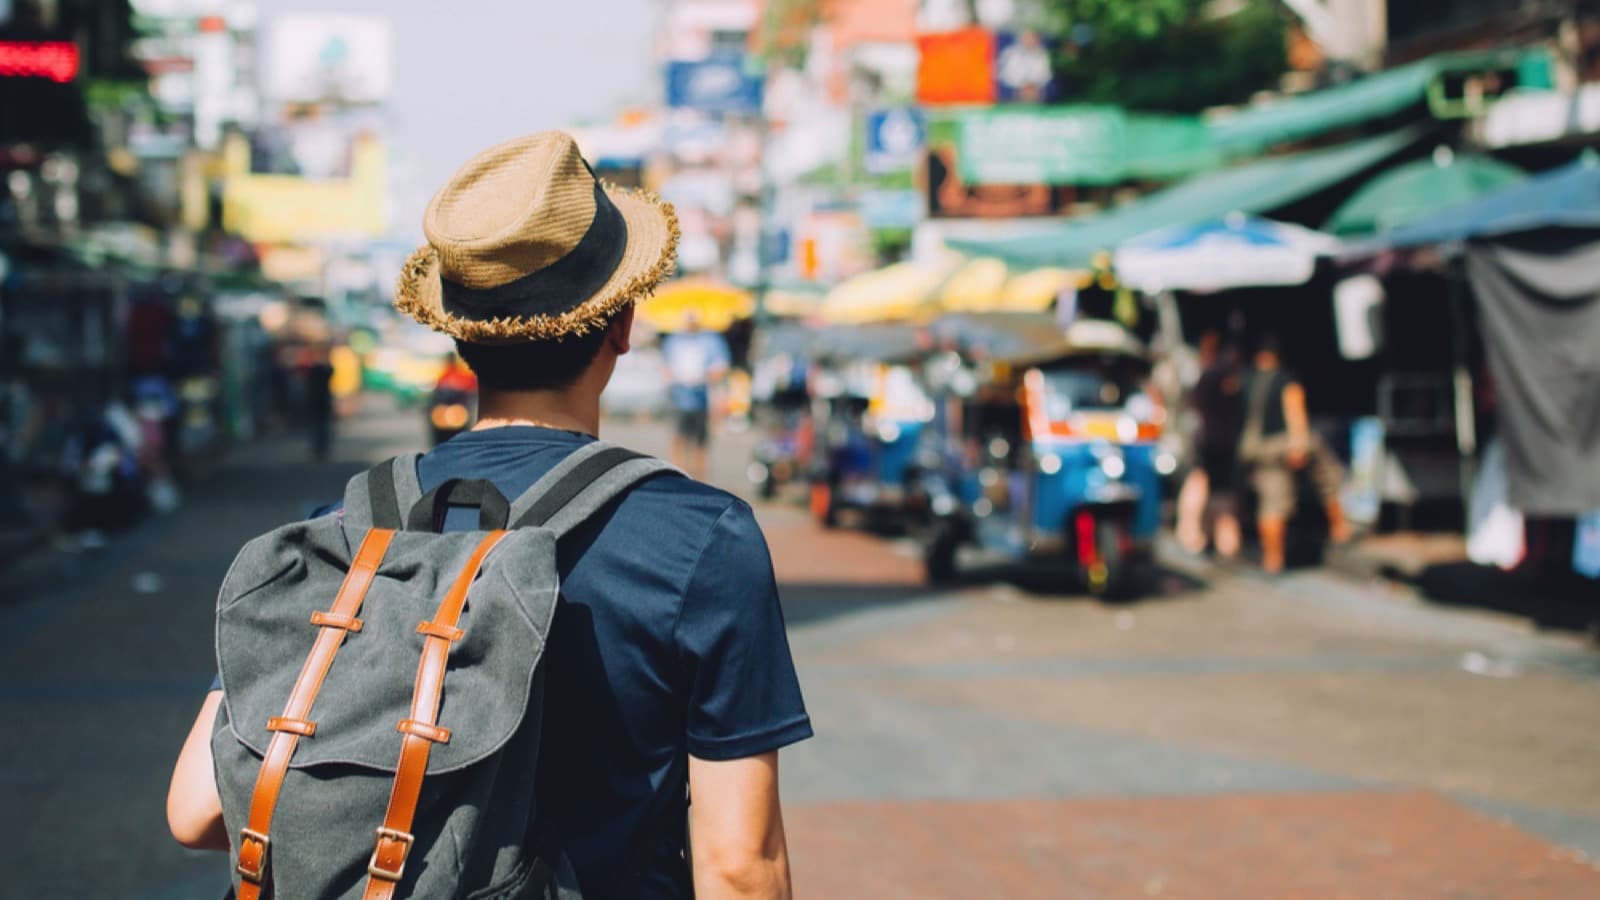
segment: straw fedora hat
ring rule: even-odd
[[[602,327],[618,310],[647,297],[673,269],[679,230],[673,207],[644,191],[630,191],[601,183],[584,160],[572,136],[560,132],[545,132],[507,141],[477,155],[458,170],[430,201],[422,224],[428,243],[411,254],[396,286],[395,307],[425,325],[465,342],[498,344],[561,339]]]

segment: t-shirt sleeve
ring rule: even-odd
[[[692,755],[706,760],[729,760],[762,754],[810,737],[812,732],[793,663],[767,545],[748,505],[735,501],[712,527],[696,568],[689,579],[675,635],[690,680],[686,746]]]

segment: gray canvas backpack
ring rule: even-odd
[[[540,662],[558,598],[556,541],[640,481],[672,468],[660,461],[596,441],[570,455],[512,504],[486,481],[454,480],[421,495],[414,454],[380,464],[348,483],[342,516],[328,515],[278,528],[246,544],[225,577],[218,600],[216,646],[224,699],[211,740],[217,781],[234,857],[233,888],[240,900],[353,898],[579,898],[559,836],[544,829],[535,788],[544,678]],[[439,534],[448,507],[476,506],[482,531]]]

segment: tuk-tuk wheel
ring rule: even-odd
[[[1082,573],[1086,587],[1091,595],[1099,599],[1118,599],[1126,596],[1130,582],[1128,569],[1131,562],[1124,551],[1123,525],[1113,518],[1102,518],[1095,522],[1093,527],[1094,561],[1085,567]]]

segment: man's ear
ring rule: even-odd
[[[635,308],[630,305],[614,317],[608,328],[606,342],[619,356],[627,353],[631,348],[631,332],[633,324]]]

